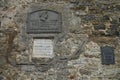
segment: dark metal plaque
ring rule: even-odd
[[[107,47],[101,47],[101,54],[102,60],[102,64],[115,64],[114,57],[114,49],[111,47],[105,46]]]
[[[3,2],[4,1],[0,0],[0,7],[3,7]]]
[[[30,33],[50,33],[53,32],[51,33],[57,32],[61,32],[62,23],[62,19],[61,14],[55,11],[47,10],[37,10],[39,11],[35,11],[28,14],[27,23],[28,21],[27,26],[27,32]]]

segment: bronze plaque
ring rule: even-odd
[[[61,32],[62,23],[62,19],[61,14],[55,11],[49,10],[37,10],[39,11],[35,11],[28,14],[27,23],[27,33],[50,33],[57,32]]]

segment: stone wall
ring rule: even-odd
[[[120,44],[120,14],[119,16],[120,10],[120,1],[118,0],[7,0],[0,0],[0,56],[0,80],[120,80]],[[62,31],[61,33],[47,34],[27,34],[26,32],[27,14],[32,11],[41,10],[41,9],[45,9],[52,10],[56,11],[62,14]],[[32,58],[31,55],[32,54],[33,38],[35,36],[52,36],[50,35],[54,36],[54,55],[56,55],[52,58]],[[114,48],[115,60],[115,64],[111,65],[102,65],[101,62],[101,52],[100,47],[104,47],[102,46],[110,46]]]

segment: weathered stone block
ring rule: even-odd
[[[105,30],[106,28],[104,24],[98,24],[100,25],[95,25],[94,28],[96,30]]]
[[[80,69],[79,71],[81,75],[91,75],[91,71],[83,69]]]
[[[34,65],[19,65],[21,66],[21,70],[24,71],[31,72],[36,70],[34,69],[36,69]]]
[[[98,44],[91,41],[91,42],[88,43],[85,48],[85,53],[83,54],[87,57],[100,57],[100,52],[101,54],[100,50],[100,46]]]
[[[95,20],[96,19],[95,15],[86,15],[83,19],[88,21],[91,20]]]
[[[109,22],[112,24],[117,24],[118,21],[113,19],[113,20]]]
[[[0,80],[4,80],[5,78],[4,77],[0,75]]]
[[[6,58],[4,56],[0,55],[0,63],[1,67],[3,64],[4,66],[6,62]]]
[[[103,20],[110,20],[109,16],[108,15],[104,15],[102,19]]]

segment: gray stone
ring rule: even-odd
[[[116,5],[116,10],[120,11],[120,5]]]
[[[86,15],[83,19],[88,21],[91,20],[95,20],[96,19],[95,15]]]
[[[85,11],[77,11],[74,13],[78,16],[83,16],[87,14]]]
[[[100,52],[101,54],[100,50],[100,46],[96,43],[92,41],[88,43],[85,48],[85,53],[83,54],[87,57],[100,57]]]
[[[111,21],[109,22],[112,24],[117,24],[118,21],[114,19]]]
[[[118,0],[115,1],[111,0],[97,0],[98,3],[107,4],[118,3],[120,1]]]
[[[30,71],[35,71],[35,66],[33,65],[20,65],[21,67],[22,72],[23,71],[27,71],[32,72]]]
[[[110,11],[120,11],[120,5],[115,5],[110,7]]]
[[[100,25],[95,25],[94,28],[96,30],[105,30],[105,28],[106,28],[104,24],[98,24]]]
[[[0,65],[4,65],[6,62],[6,61],[5,57],[0,55]]]
[[[67,71],[61,70],[57,72],[57,80],[68,80],[67,77],[68,74],[65,72]]]
[[[43,66],[45,67],[40,67],[36,69],[41,72],[45,72],[48,71],[49,67],[47,66]]]
[[[0,76],[0,80],[4,80],[4,77],[2,76]]]
[[[70,1],[71,3],[76,5],[79,6],[90,6],[94,4],[92,2],[82,1]]]
[[[0,33],[0,37],[3,37],[3,33]]]
[[[106,10],[108,10],[108,6],[103,4],[99,4],[99,2],[97,5],[100,9],[101,11]]]
[[[103,20],[110,20],[110,19],[108,15],[104,15],[103,18]]]
[[[94,4],[92,2],[82,1],[78,3],[78,6],[92,6]]]
[[[118,25],[114,24],[109,26],[111,27],[105,32],[107,32],[109,36],[119,36],[120,35],[119,30],[119,29]]]
[[[79,71],[81,75],[91,75],[91,71],[83,69],[80,69]]]

